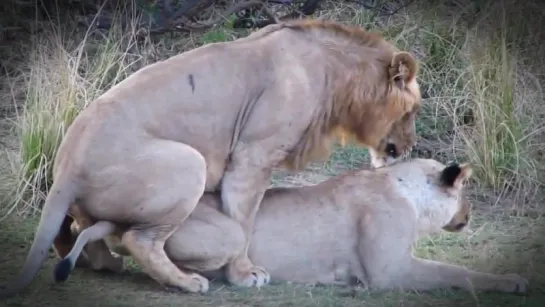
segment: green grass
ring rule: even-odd
[[[545,175],[545,110],[543,91],[545,65],[543,41],[545,32],[539,27],[543,8],[529,2],[522,4],[513,0],[495,1],[467,1],[453,7],[442,1],[419,1],[394,16],[382,17],[353,3],[328,1],[315,17],[355,24],[380,32],[400,48],[411,50],[421,61],[420,83],[426,95],[417,125],[420,141],[413,156],[433,157],[443,162],[452,161],[471,162],[475,169],[472,196],[478,212],[472,234],[444,234],[417,243],[417,255],[467,265],[480,270],[499,272],[517,272],[530,278],[532,293],[527,297],[446,290],[431,293],[397,292],[377,294],[358,289],[280,284],[261,289],[234,290],[224,285],[214,285],[211,292],[205,295],[165,294],[134,265],[128,272],[117,276],[101,275],[77,269],[66,284],[47,291],[53,262],[51,258],[33,286],[33,294],[9,301],[14,305],[39,301],[47,305],[80,303],[91,306],[107,301],[109,306],[155,305],[220,306],[400,306],[451,306],[454,302],[475,306],[536,306],[544,298],[541,287],[545,284],[544,266],[540,256],[545,250],[541,232],[545,230],[543,180]],[[7,119],[0,118],[0,212],[7,214],[0,224],[0,246],[4,251],[0,267],[3,277],[13,276],[22,265],[32,239],[39,211],[51,182],[52,161],[65,130],[79,111],[104,91],[144,65],[204,44],[232,40],[248,34],[246,30],[233,30],[231,16],[224,25],[219,25],[204,33],[172,34],[149,38],[136,28],[136,20],[125,30],[117,24],[107,33],[74,30],[74,20],[66,19],[61,22],[35,21],[28,23],[44,31],[23,37],[11,46],[0,45],[0,53],[10,58],[2,63],[9,77],[0,80],[0,111]],[[272,186],[313,184],[349,169],[367,166],[367,151],[350,144],[337,147],[328,161],[313,164],[305,171],[296,173],[279,170],[273,175]],[[10,6],[6,12],[14,16],[22,16],[21,10]],[[19,18],[14,24],[22,25],[26,22]],[[23,219],[22,212],[31,216]]]
[[[56,259],[52,253],[37,277],[29,287],[26,293],[7,301],[7,306],[32,306],[38,302],[47,306],[67,306],[74,304],[85,306],[167,306],[175,305],[190,306],[365,306],[453,306],[457,303],[466,306],[541,306],[545,295],[542,291],[545,280],[545,263],[539,256],[544,252],[545,240],[534,241],[536,232],[542,231],[543,217],[515,217],[499,212],[481,212],[474,214],[471,226],[473,233],[452,234],[446,233],[421,240],[415,247],[417,256],[466,265],[474,269],[499,273],[518,272],[530,280],[531,295],[523,296],[508,294],[470,292],[449,289],[426,292],[403,291],[371,292],[361,288],[326,286],[310,286],[277,282],[260,289],[235,289],[221,282],[213,282],[210,291],[205,294],[166,293],[133,263],[129,261],[125,272],[118,275],[99,273],[77,268],[64,284],[53,285],[51,275]],[[14,278],[25,259],[38,218],[11,219],[0,225],[0,248],[6,252],[0,256],[0,274],[6,279]]]

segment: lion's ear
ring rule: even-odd
[[[407,83],[411,81],[416,75],[418,70],[418,65],[416,60],[412,54],[408,52],[403,51],[401,52],[397,52],[393,55],[389,70],[389,78],[399,89],[404,89]]]
[[[461,164],[453,163],[443,169],[440,175],[440,181],[444,186],[458,190],[463,187],[464,182],[470,178],[472,174],[472,167],[468,164]]]

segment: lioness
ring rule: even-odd
[[[294,169],[303,168],[308,161],[326,157],[337,135],[350,135],[373,150],[374,155],[404,156],[415,144],[404,139],[389,143],[380,141],[391,131],[392,123],[416,111],[420,103],[420,92],[416,77],[418,65],[411,53],[398,51],[380,36],[357,27],[316,20],[296,20],[270,25],[236,41],[209,44],[148,66],[134,73],[102,95],[81,112],[69,127],[58,150],[53,169],[53,184],[48,195],[30,252],[20,275],[1,296],[14,294],[30,283],[44,261],[71,203],[75,202],[90,219],[130,225],[121,240],[135,260],[151,277],[161,284],[193,292],[208,291],[208,280],[199,274],[183,272],[170,261],[164,250],[164,243],[185,221],[205,191],[221,190],[222,212],[240,224],[244,233],[244,243],[227,265],[226,273],[228,281],[237,286],[262,286],[271,279],[266,270],[253,264],[247,256],[253,221],[273,168],[282,165]]]
[[[256,218],[249,253],[255,263],[266,268],[273,279],[313,284],[317,283],[347,285],[358,281],[365,284],[371,289],[403,289],[427,290],[452,287],[508,292],[526,292],[528,284],[527,280],[515,274],[498,275],[473,271],[464,267],[414,257],[411,250],[413,243],[419,238],[442,230],[457,232],[463,230],[470,218],[470,205],[463,193],[464,182],[472,175],[471,166],[454,164],[446,166],[433,159],[415,159],[374,170],[362,170],[340,175],[313,186],[290,188],[273,188],[266,191]],[[236,257],[238,249],[245,244],[245,234],[239,224],[220,212],[221,197],[219,193],[205,193],[196,208],[180,228],[166,241],[165,248],[168,256],[181,268],[203,272],[204,277],[221,276],[223,271],[218,269]],[[82,231],[71,253],[57,265],[55,275],[65,280],[82,247],[89,240],[96,240],[114,232],[115,226],[108,222],[100,222]],[[121,246],[113,248],[116,252],[128,255]]]

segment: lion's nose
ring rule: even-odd
[[[396,145],[392,143],[388,143],[386,146],[386,152],[390,157],[397,158],[398,154],[397,150]]]

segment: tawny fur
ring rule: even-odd
[[[89,230],[85,231],[85,238],[80,237],[78,240],[79,245],[74,246],[76,239],[73,237],[94,224],[87,215],[83,213],[76,203],[70,206],[68,214],[63,222],[61,229],[57,235],[54,242],[53,247],[58,257],[61,258],[69,259],[69,263],[63,265],[69,265],[71,269],[75,266],[84,267],[89,267],[94,270],[100,271],[104,271],[118,272],[122,269],[123,263],[121,258],[112,256],[107,246],[98,239],[105,237],[104,231],[109,232],[110,226],[107,224],[103,227],[96,226]],[[409,144],[415,142],[414,125],[417,107],[413,111],[407,114],[393,124],[389,134],[381,142],[386,145],[391,140],[399,140],[399,144]],[[121,237],[122,232],[118,234],[118,238],[111,236],[108,241],[112,249],[119,254],[129,255],[129,253],[120,242],[111,243]],[[377,164],[387,164],[396,160],[390,156],[385,156],[388,158],[379,159]],[[68,277],[69,272],[62,272],[67,268],[65,267],[56,278],[60,278],[57,282],[62,281]],[[82,256],[78,258],[79,252],[83,252]],[[90,263],[87,259],[93,259]],[[373,158],[373,151],[370,156]]]
[[[412,246],[419,238],[444,230],[453,232],[462,231],[469,221],[471,207],[463,191],[465,182],[471,175],[470,165],[448,166],[450,170],[457,170],[447,184],[440,178],[448,167],[432,159],[416,159],[375,170],[361,170],[334,177],[314,186],[270,189],[266,192],[256,218],[249,254],[255,263],[267,269],[273,279],[311,284],[327,284],[348,285],[358,281],[375,290],[401,289],[426,290],[446,288],[524,293],[528,286],[527,280],[516,274],[498,275],[470,270],[462,266],[418,258],[413,255]],[[205,193],[195,210],[181,227],[167,240],[165,248],[169,257],[181,268],[198,271],[209,277],[222,277],[222,271],[218,269],[235,257],[237,248],[244,245],[244,233],[240,225],[220,212],[221,196],[217,193]],[[109,238],[110,246],[120,253],[125,253],[122,246],[116,246],[116,234]],[[104,227],[96,224],[84,231],[95,232]]]
[[[208,280],[199,274],[181,271],[165,256],[164,243],[188,217],[205,191],[221,191],[222,211],[240,224],[245,234],[244,244],[227,265],[227,278],[232,284],[240,286],[260,286],[268,283],[270,276],[262,267],[254,265],[247,254],[254,217],[269,182],[272,168],[281,165],[300,170],[309,161],[326,157],[337,134],[350,135],[378,155],[386,155],[384,139],[394,123],[417,108],[420,102],[420,92],[416,77],[418,65],[411,54],[398,51],[380,36],[361,29],[325,21],[302,20],[270,25],[236,41],[209,44],[148,66],[136,72],[103,94],[78,115],[67,131],[58,150],[53,171],[54,183],[48,195],[29,255],[20,275],[0,296],[12,295],[28,285],[39,270],[71,204],[76,202],[79,208],[90,220],[129,225],[130,229],[122,237],[123,244],[143,269],[160,284],[194,292],[208,291]],[[395,144],[399,157],[409,151],[415,143],[404,141]]]

